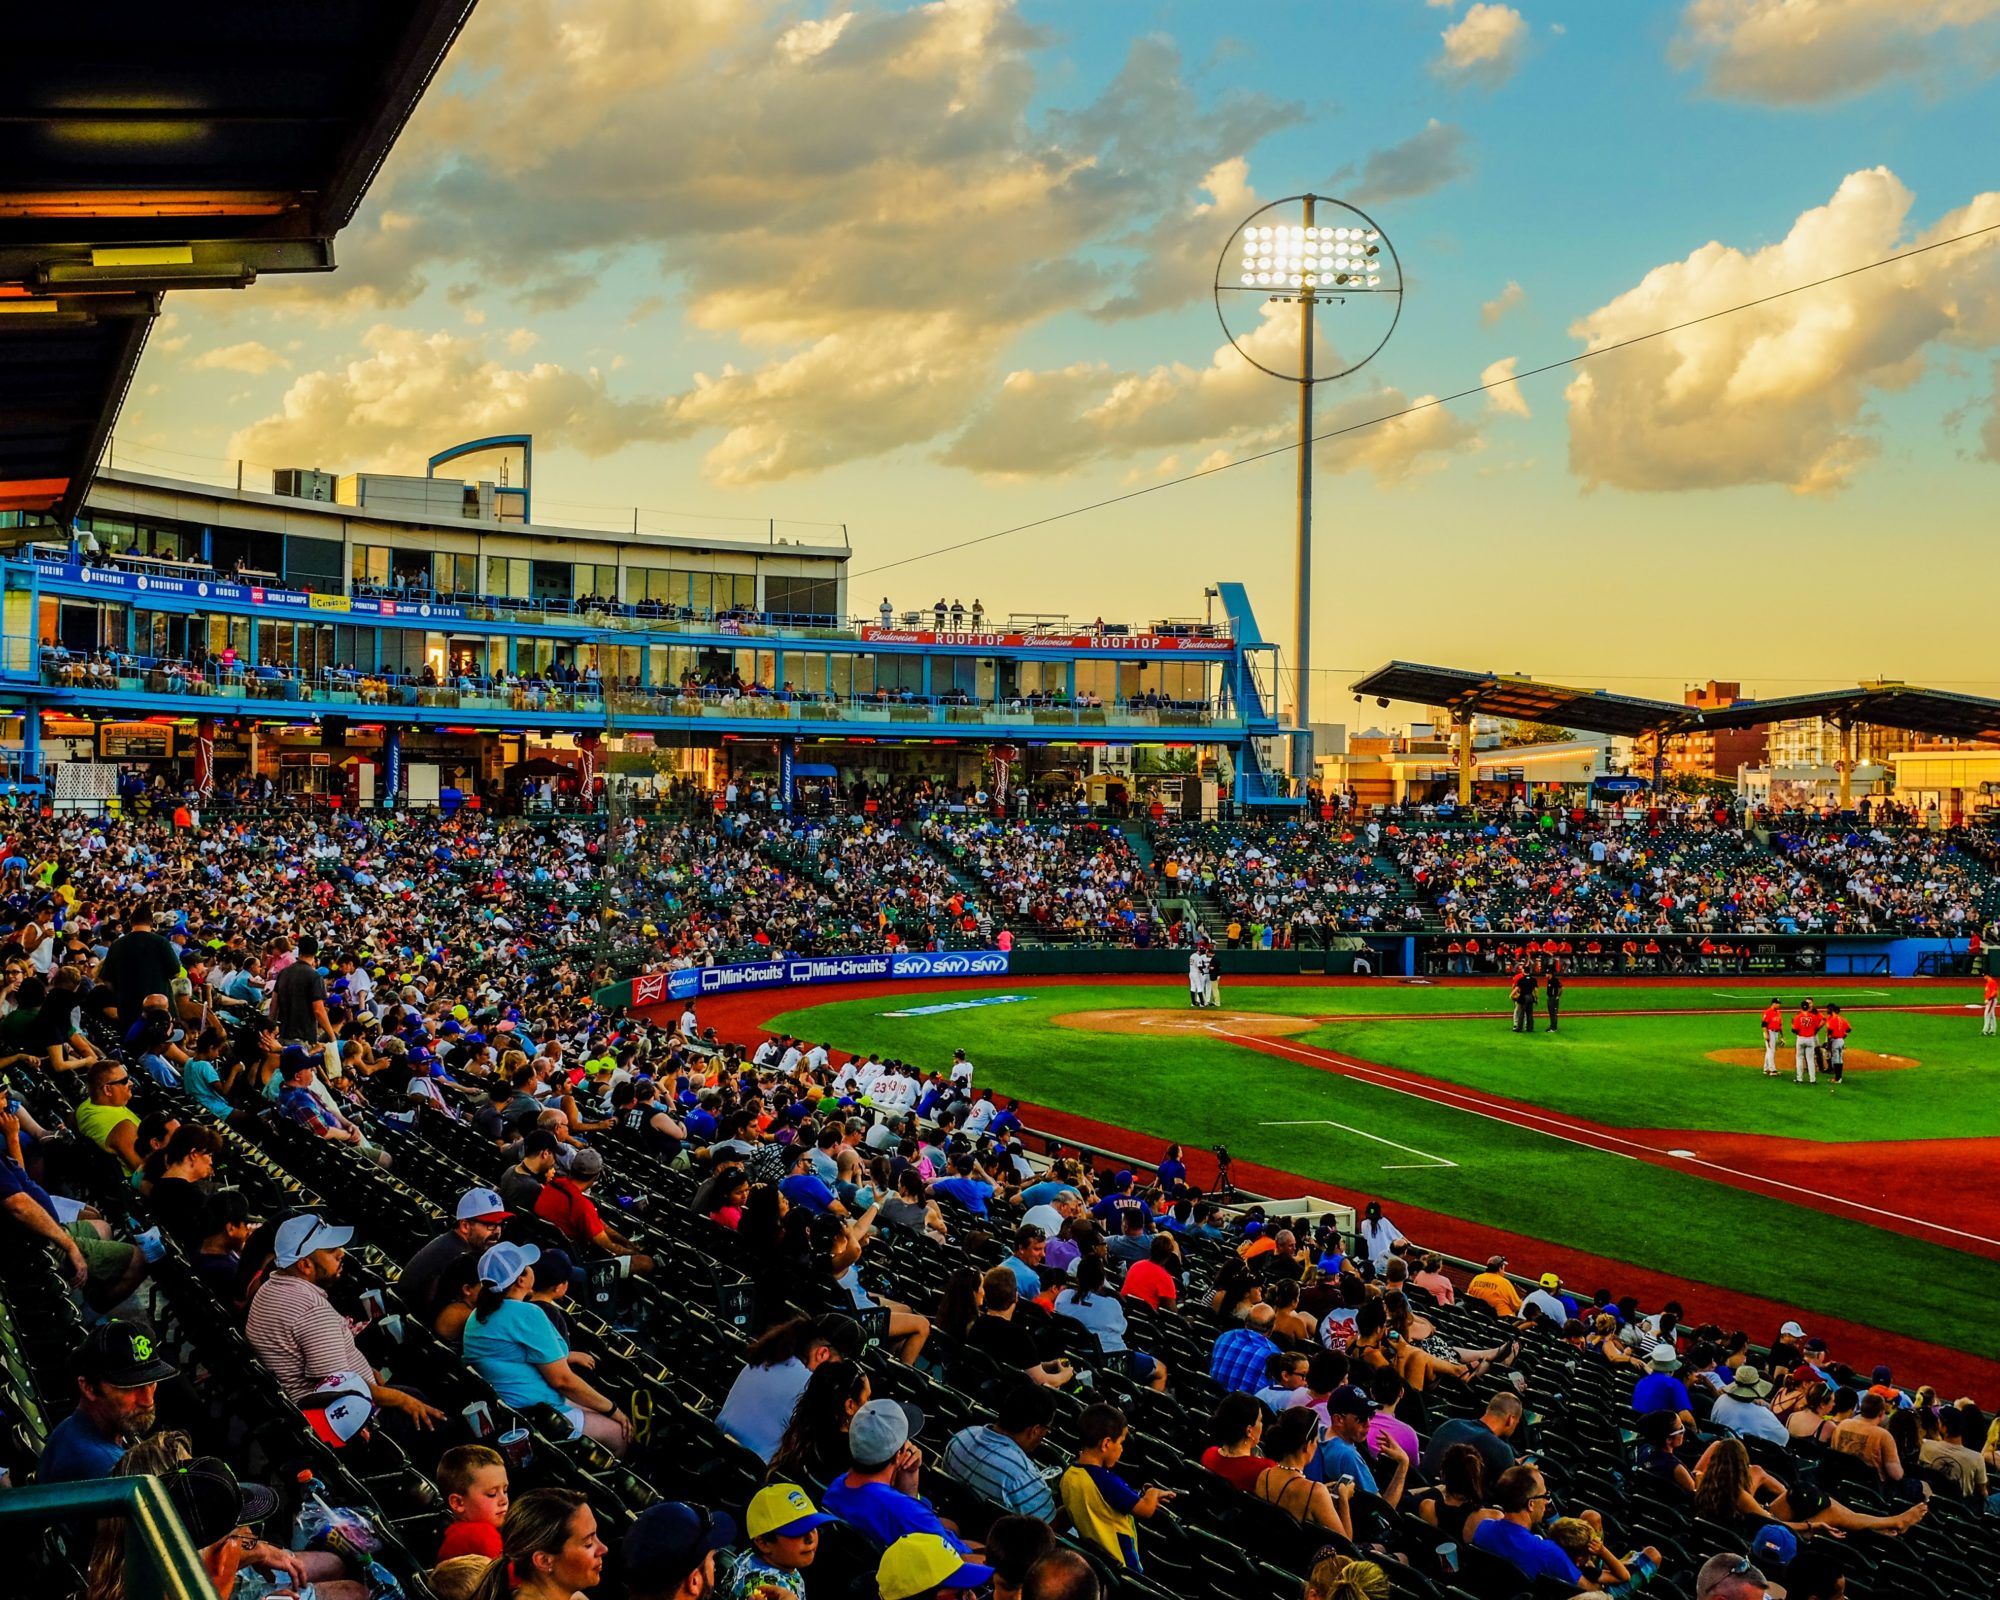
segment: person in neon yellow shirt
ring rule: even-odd
[[[142,1163],[135,1138],[140,1119],[128,1108],[132,1094],[129,1069],[119,1060],[99,1060],[90,1067],[88,1098],[77,1108],[77,1124],[83,1135],[121,1160],[129,1170],[136,1171]]]

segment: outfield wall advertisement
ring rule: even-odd
[[[983,978],[1007,975],[1010,967],[1010,953],[997,950],[933,952],[903,951],[861,955],[778,958],[768,961],[693,968],[641,975],[598,994],[599,1004],[645,1006],[765,988],[852,982]],[[629,990],[629,996],[616,996],[617,990]]]

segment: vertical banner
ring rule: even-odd
[[[576,736],[581,759],[579,767],[580,799],[588,805],[594,797],[601,737],[593,731]]]
[[[1018,748],[1010,744],[997,744],[990,748],[989,754],[995,773],[994,791],[997,804],[1004,808],[1008,795],[1011,766],[1019,754]]]
[[[212,796],[214,785],[214,748],[216,725],[214,719],[205,718],[198,721],[194,749],[194,786],[199,800],[206,801]]]
[[[401,792],[403,757],[401,727],[392,724],[385,727],[382,751],[383,778],[378,803],[385,808],[393,809],[397,806]]]
[[[778,742],[780,800],[783,809],[789,813],[796,809],[796,739],[791,737],[781,737]]]

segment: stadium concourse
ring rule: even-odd
[[[1100,1591],[1125,1597],[1464,1593],[1485,1600],[1596,1583],[1687,1597],[1711,1555],[1782,1565],[1835,1532],[1852,1595],[1985,1595],[2000,1547],[1984,1498],[2000,1439],[1981,1404],[1868,1330],[1794,1332],[1783,1307],[1709,1300],[1596,1263],[1518,1253],[1624,1296],[1594,1308],[1498,1272],[1441,1271],[1424,1250],[1476,1241],[1408,1211],[1356,1234],[1214,1208],[1198,1161],[1133,1175],[1070,1155],[1045,1172],[1010,1114],[940,1059],[880,1077],[753,1029],[749,998],[643,1019],[601,1009],[593,985],[641,953],[692,972],[732,954],[918,945],[983,934],[980,892],[929,870],[978,842],[853,822],[815,832],[749,815],[624,818],[196,810],[170,795],[119,820],[9,811],[0,866],[5,1064],[4,1462],[15,1482],[93,1479],[202,1461],[172,1480],[183,1519],[212,1558],[315,1584],[325,1596],[457,1594],[495,1549],[505,1481],[509,1549],[543,1516],[529,1563],[559,1588],[693,1597],[714,1550],[732,1595],[770,1584],[838,1600],[1010,1584],[1057,1540]],[[24,1551],[26,1593],[117,1593],[120,1544],[54,1528]],[[997,824],[980,883],[1004,907],[1075,855],[1065,821],[1032,845],[1024,824]],[[1138,929],[1140,887],[1106,839],[1082,852],[1122,924]],[[581,1506],[616,1554],[603,1567],[565,1542]]]

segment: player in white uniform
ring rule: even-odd
[[[969,1094],[972,1086],[974,1069],[963,1049],[954,1050],[953,1060],[949,1070],[950,1080],[954,1088]]]
[[[1210,1008],[1219,1008],[1221,1003],[1221,991],[1217,957],[1212,948],[1202,952],[1204,987],[1204,1004]]]
[[[1207,987],[1202,950],[1198,947],[1190,953],[1188,964],[1188,984],[1191,1007],[1200,1008],[1204,1006]]]

